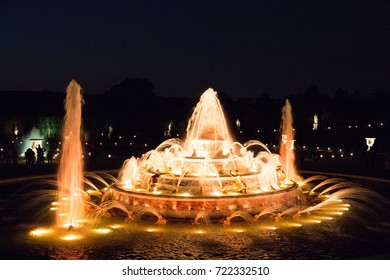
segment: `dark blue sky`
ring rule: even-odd
[[[254,96],[266,92],[278,97],[302,92],[313,83],[319,85],[323,93],[332,93],[338,88],[367,93],[378,89],[390,92],[390,0],[324,0],[190,1],[146,1],[97,1],[7,1],[3,0],[0,11],[0,90],[43,90],[64,91],[70,79],[76,79],[87,93],[101,93],[126,78],[136,77],[147,78],[156,85],[155,91],[158,95],[175,96],[198,96],[209,87],[225,91],[233,96]]]

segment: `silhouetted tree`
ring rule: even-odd
[[[130,96],[134,98],[139,99],[151,98],[155,96],[154,89],[154,84],[146,79],[136,78],[128,78],[120,83],[111,87],[106,93],[112,96],[116,95],[129,97]]]

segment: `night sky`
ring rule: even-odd
[[[275,97],[301,93],[311,85],[318,85],[323,93],[331,94],[340,87],[351,92],[358,90],[364,94],[377,90],[390,92],[390,0],[326,0],[188,1],[149,1],[145,0],[133,1],[29,1],[3,1],[0,10],[0,90],[41,90],[64,91],[70,79],[76,79],[87,93],[102,93],[127,78],[146,78],[155,84],[156,95],[198,97],[208,86],[236,97],[252,97],[266,92]]]

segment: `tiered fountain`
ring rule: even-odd
[[[178,233],[205,234],[217,240],[223,236],[223,246],[231,246],[230,254],[236,251],[236,244],[227,244],[225,238],[236,238],[235,234],[250,230],[255,240],[266,239],[269,231],[299,228],[305,225],[314,225],[314,233],[320,229],[317,225],[328,220],[333,232],[339,233],[335,219],[347,213],[368,228],[375,230],[388,229],[389,202],[386,198],[364,187],[340,178],[330,178],[323,175],[312,176],[304,180],[297,175],[294,163],[294,130],[292,126],[292,110],[288,99],[282,111],[280,154],[272,154],[265,144],[257,140],[251,140],[243,144],[234,141],[229,132],[221,105],[214,90],[209,89],[202,95],[188,123],[186,140],[169,139],[139,158],[133,157],[125,161],[116,178],[106,173],[84,173],[83,168],[81,137],[81,110],[83,101],[80,86],[74,80],[68,85],[65,103],[66,112],[63,129],[61,158],[57,181],[58,191],[57,200],[48,206],[56,212],[57,226],[39,227],[30,232],[35,247],[35,237],[46,237],[48,242],[42,247],[47,248],[59,243],[60,258],[80,258],[84,253],[74,255],[73,247],[66,247],[67,256],[63,254],[62,242],[75,242],[76,246],[84,243],[83,238],[89,238],[88,247],[105,248],[108,252],[120,250],[135,252],[143,259],[149,246],[177,244]],[[286,246],[272,240],[267,241],[272,248],[289,247],[288,256],[295,256],[297,246],[295,237]],[[197,249],[197,242],[189,242],[183,239],[178,248],[186,248],[190,245]],[[141,235],[156,231],[160,233],[157,240]],[[96,253],[86,253],[88,257],[101,257],[101,250],[97,249]],[[240,248],[251,254],[258,250],[245,249],[245,241]],[[150,224],[157,218],[156,224],[172,223],[169,227]],[[104,242],[96,237],[112,233]],[[128,244],[129,237],[139,237],[135,243]],[[231,227],[218,227],[216,220]],[[112,244],[111,239],[120,240],[117,247]],[[306,237],[302,248],[307,251]],[[309,227],[307,236],[313,232]],[[154,240],[155,244],[149,245],[150,240]],[[134,219],[139,222],[129,224]],[[318,246],[316,242],[311,252]],[[48,197],[45,189],[44,199]]]
[[[148,151],[141,159],[131,158],[125,162],[119,174],[118,182],[114,184],[109,191],[112,195],[114,200],[118,201],[130,209],[144,206],[154,208],[161,216],[173,218],[196,218],[201,212],[211,218],[227,217],[238,211],[242,211],[251,214],[257,214],[266,209],[273,208],[285,209],[302,204],[305,200],[301,190],[293,180],[294,168],[292,163],[293,159],[292,149],[288,149],[279,156],[270,152],[266,145],[259,141],[252,140],[242,144],[234,141],[230,135],[222,108],[215,91],[208,89],[201,97],[188,123],[187,136],[184,142],[179,139],[169,139],[162,143],[154,150]],[[288,143],[292,142],[291,131],[287,131],[286,139]]]

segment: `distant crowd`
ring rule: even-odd
[[[44,165],[45,163],[45,149],[38,145],[37,147],[33,148],[28,148],[24,153],[25,164],[28,165]],[[12,165],[17,165],[18,163],[18,153],[15,148],[12,148],[12,149],[8,151],[4,151],[3,156],[2,156],[5,160],[6,164]],[[54,153],[50,150],[47,152],[46,159],[47,163],[50,164],[53,162],[53,157]]]

